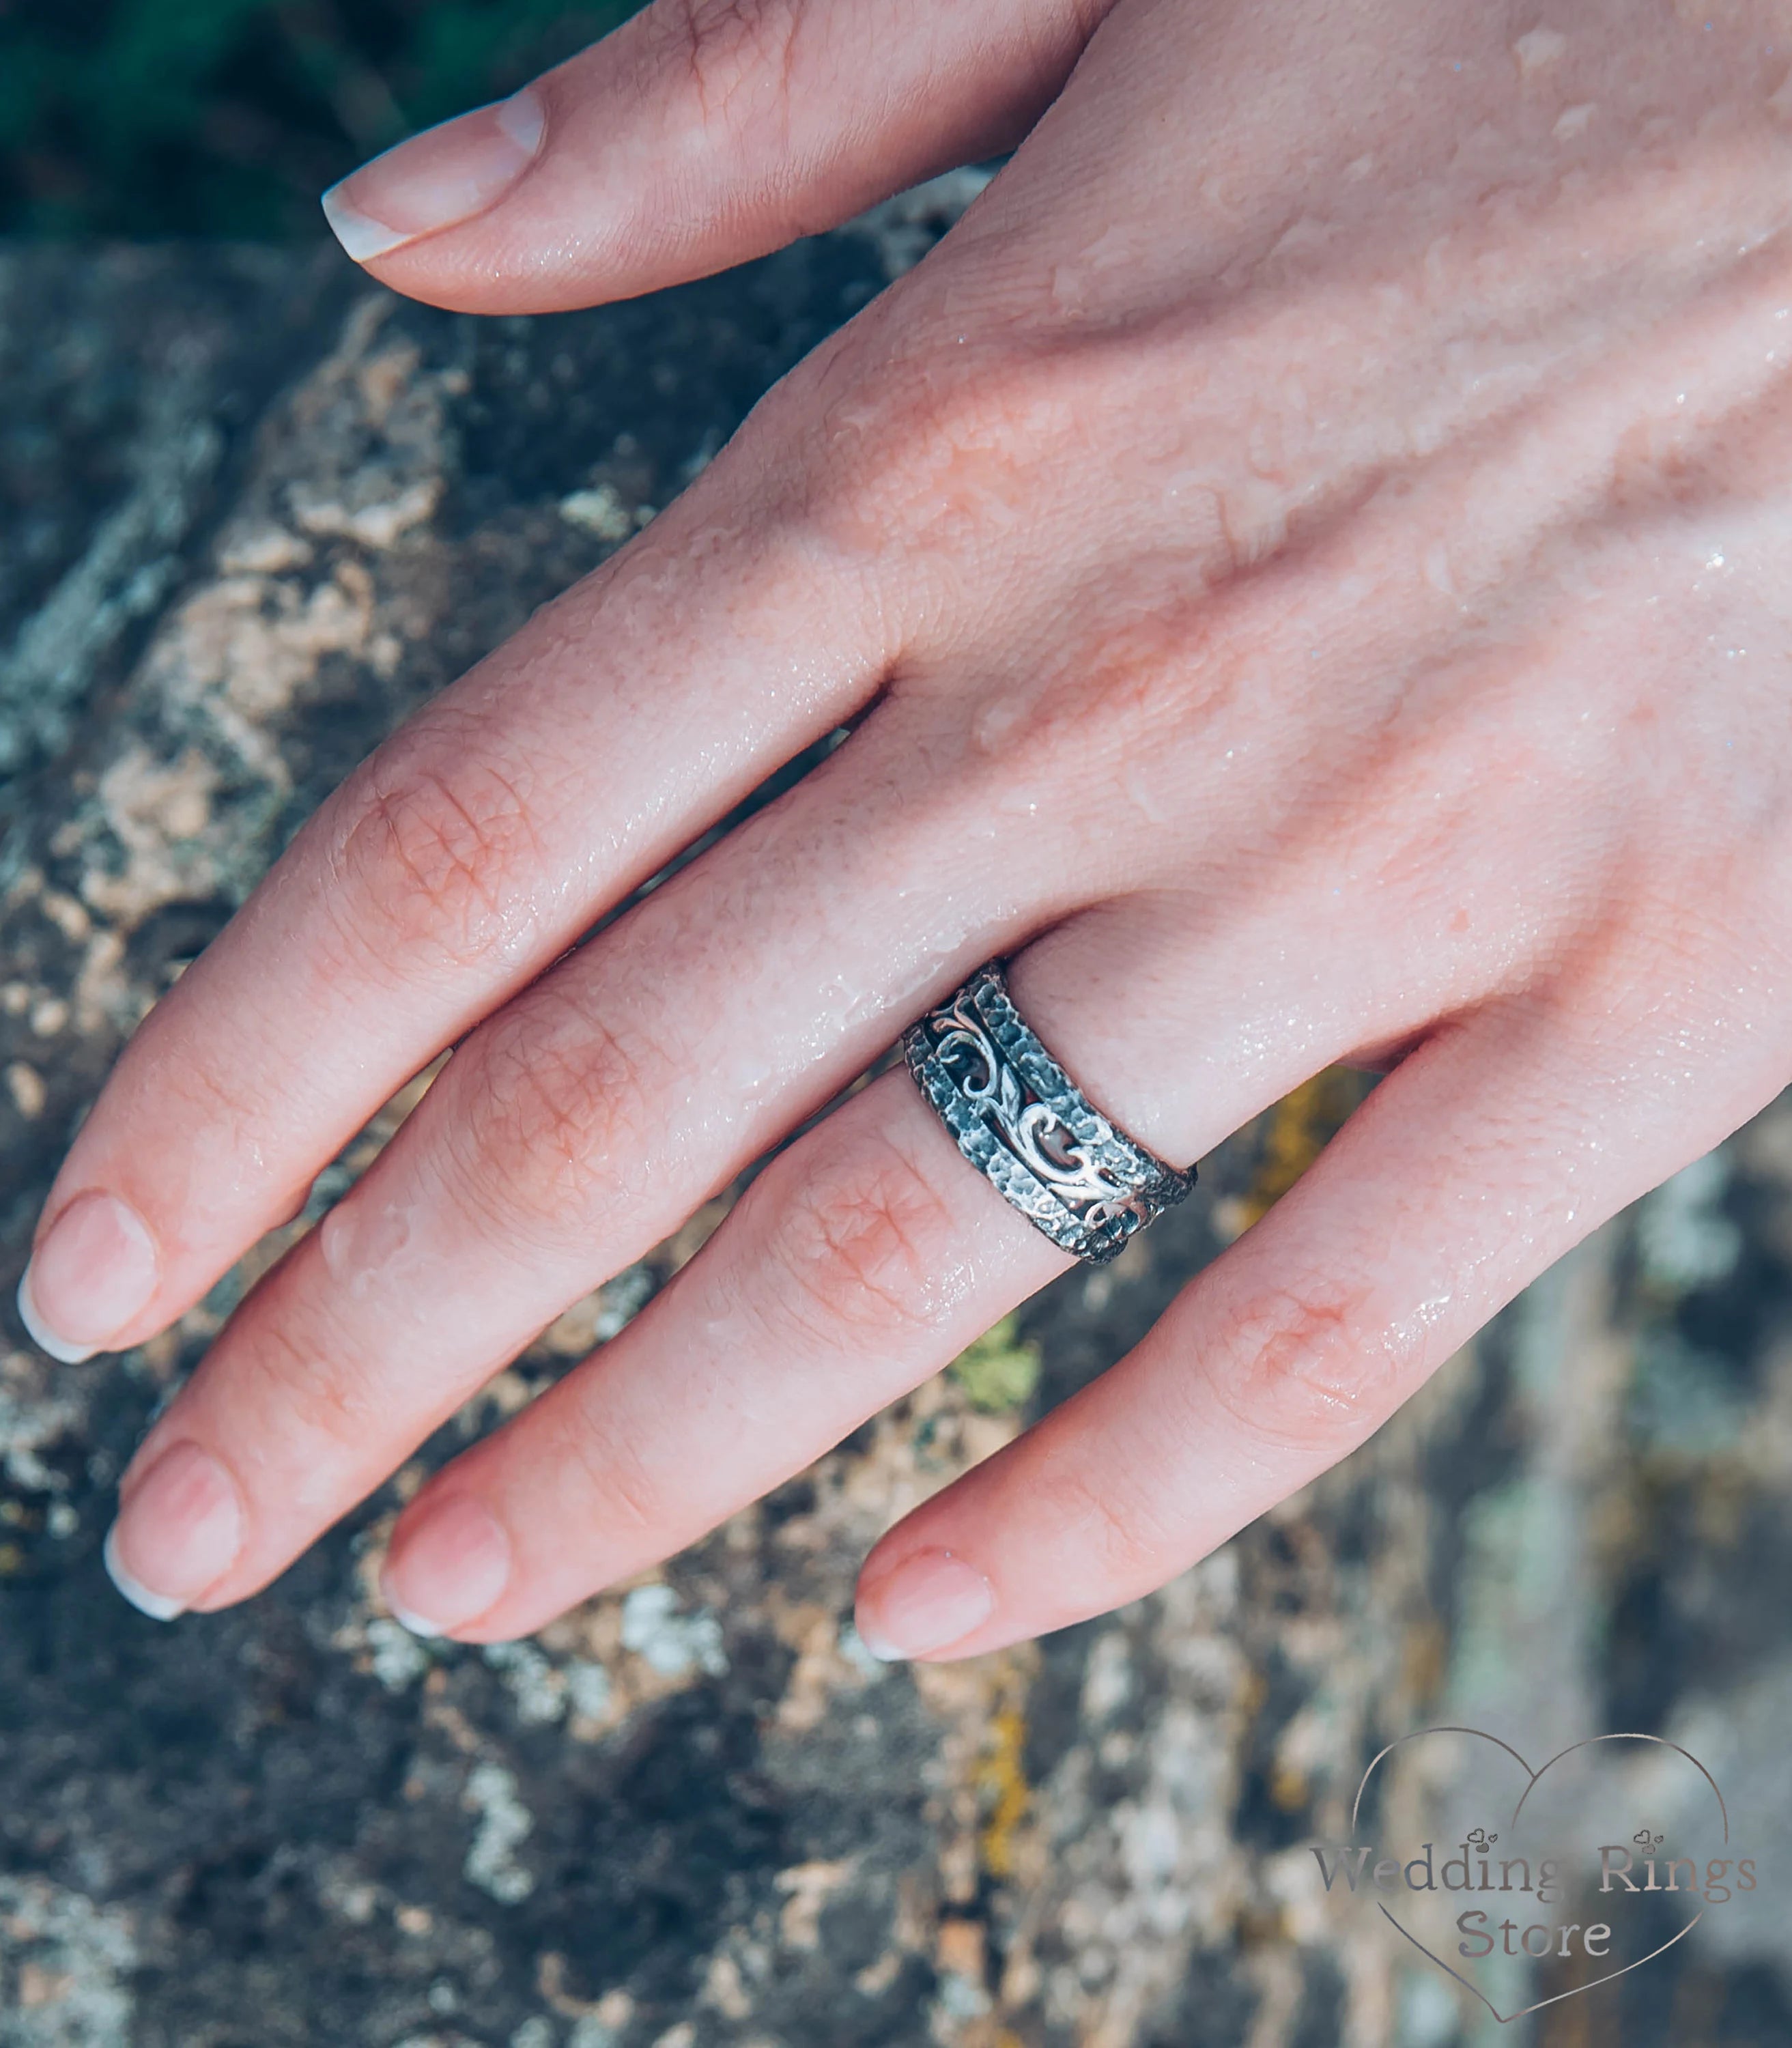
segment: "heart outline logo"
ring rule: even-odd
[[[1372,1776],[1385,1759],[1403,1744],[1438,1734],[1468,1735],[1492,1744],[1519,1765],[1527,1781],[1506,1826],[1514,1828],[1538,1783],[1553,1767],[1581,1751],[1607,1742],[1647,1742],[1680,1755],[1693,1765],[1709,1786],[1717,1804],[1724,1845],[1729,1843],[1728,1808],[1720,1789],[1706,1766],[1681,1746],[1659,1736],[1639,1732],[1619,1732],[1584,1738],[1558,1751],[1534,1771],[1526,1758],[1511,1744],[1482,1729],[1456,1724],[1437,1724],[1395,1739],[1372,1759],[1364,1771],[1351,1812],[1352,1832],[1357,1831],[1363,1800]],[[1377,1902],[1378,1910],[1393,1928],[1437,1967],[1470,1992],[1500,2024],[1508,2024],[1546,2007],[1610,1983],[1655,1959],[1691,1932],[1704,1917],[1704,1907],[1674,1934],[1643,1957],[1595,1979],[1507,2014],[1500,2012],[1478,1986],[1441,1958],[1401,1923],[1386,1905]]]

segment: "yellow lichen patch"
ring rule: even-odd
[[[908,1667],[910,1681],[942,1732],[937,1791],[929,1806],[939,1844],[940,1893],[944,1900],[963,1906],[976,1899],[985,1864],[985,1836],[996,1784],[989,1767],[1006,1747],[997,1730],[1000,1716],[1021,1711],[1038,1658],[1034,1646],[1022,1645],[983,1658],[954,1663],[916,1663]],[[1012,1866],[1015,1860],[1017,1825],[1009,1819],[999,1837],[999,1849]],[[1010,1759],[1018,1758],[1010,1734],[1006,1746]]]
[[[1036,1389],[1041,1363],[1041,1351],[1037,1342],[1019,1337],[1016,1317],[1010,1313],[966,1348],[946,1370],[976,1410],[985,1414],[999,1414],[1024,1406]]]
[[[1281,1100],[1266,1115],[1258,1162],[1251,1182],[1245,1192],[1216,1205],[1215,1220],[1222,1234],[1235,1238],[1261,1219],[1298,1181],[1360,1103],[1364,1092],[1364,1077],[1348,1068],[1332,1067],[1306,1080]]]
[[[1436,1616],[1427,1615],[1410,1623],[1403,1635],[1401,1678],[1409,1696],[1420,1703],[1429,1703],[1438,1697],[1446,1678],[1449,1645],[1447,1633]]]
[[[1292,1813],[1303,1810],[1310,1798],[1310,1787],[1305,1773],[1286,1760],[1277,1760],[1272,1772],[1269,1790],[1271,1802],[1280,1812]]]
[[[984,1870],[995,1879],[1007,1879],[1014,1874],[1016,1834],[1031,1809],[1032,1793],[1023,1770],[1027,1722],[1020,1705],[1002,1708],[991,1720],[989,1750],[977,1775],[987,1812],[979,1840],[979,1859]]]

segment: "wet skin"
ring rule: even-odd
[[[122,1585],[157,1612],[221,1608],[261,1588],[567,1305],[632,1261],[876,1057],[910,1019],[999,953],[1023,1012],[1100,1106],[1162,1157],[1185,1163],[1328,1061],[1402,1055],[1319,1165],[1105,1376],[884,1537],[860,1580],[860,1630],[883,1654],[963,1655],[1071,1623],[1155,1587],[1357,1445],[1495,1310],[1604,1218],[1736,1128],[1792,1074],[1792,7],[1567,0],[1544,16],[1494,0],[1274,4],[664,1],[512,103],[470,114],[356,174],[329,201],[344,242],[397,290],[477,313],[552,310],[642,291],[772,248],[944,165],[1018,145],[1009,165],[935,253],[786,378],[682,499],[383,745],[313,816],[250,902],[140,1028],[53,1185],[25,1297],[37,1330],[67,1356],[142,1341],[196,1301],[386,1097],[448,1043],[454,1057],[374,1169],[246,1299],[132,1462],[109,1552]],[[386,1592],[412,1623],[480,1642],[514,1636],[689,1542],[918,1382],[1069,1262],[980,1180],[897,1071],[780,1154],[696,1260],[619,1337],[425,1486],[398,1525]],[[572,955],[595,919],[805,745],[856,720],[826,763]]]

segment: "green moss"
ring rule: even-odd
[[[1038,1343],[1019,1336],[1016,1317],[1011,1313],[976,1340],[948,1368],[949,1376],[960,1387],[973,1407],[987,1413],[1003,1413],[1023,1406],[1032,1396],[1037,1387],[1042,1357]]]

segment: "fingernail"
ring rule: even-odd
[[[913,1554],[859,1596],[856,1624],[860,1639],[874,1656],[886,1662],[920,1656],[960,1641],[987,1618],[996,1604],[993,1588],[980,1572],[945,1550],[925,1550]]]
[[[409,1631],[424,1637],[439,1635],[475,1619],[493,1606],[504,1591],[510,1577],[510,1546],[506,1532],[492,1513],[477,1500],[464,1495],[427,1506],[415,1522],[401,1530],[382,1574],[382,1591],[394,1616]]]
[[[476,109],[417,134],[382,153],[327,191],[320,201],[328,223],[347,254],[359,263],[370,261],[421,235],[448,227],[487,210],[508,192],[538,154],[545,130],[545,114],[538,97],[527,87],[506,100]]]
[[[103,1561],[116,1588],[130,1604],[154,1619],[169,1620],[187,1609],[229,1571],[241,1548],[244,1522],[235,1485],[219,1460],[190,1440],[169,1449],[133,1487],[105,1541]]]
[[[94,1192],[79,1196],[65,1208],[34,1251],[21,1281],[17,1297],[20,1317],[36,1344],[60,1361],[73,1364],[90,1357],[134,1318],[149,1300],[157,1283],[157,1251],[149,1229],[133,1208],[111,1194]]]

